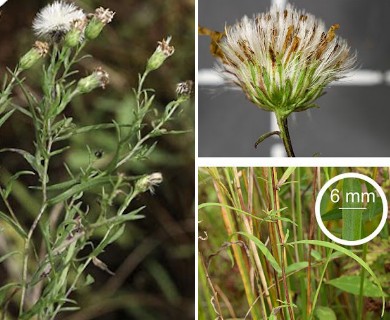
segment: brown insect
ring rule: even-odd
[[[205,27],[199,26],[198,29],[198,34],[200,35],[204,35],[209,36],[211,40],[210,47],[210,51],[212,55],[218,58],[224,59],[224,55],[221,49],[220,48],[219,44],[223,38],[224,37],[226,36],[225,32],[220,32],[211,30]]]

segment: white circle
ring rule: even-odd
[[[376,237],[380,232],[385,225],[387,219],[388,211],[388,204],[386,196],[383,191],[381,187],[372,179],[364,175],[356,173],[345,173],[337,176],[329,180],[321,189],[317,196],[315,207],[315,214],[317,222],[320,228],[325,235],[336,243],[348,246],[355,246],[360,245],[366,243]],[[328,188],[334,183],[345,178],[357,178],[365,181],[371,184],[376,190],[379,194],[382,201],[383,209],[382,218],[378,226],[373,233],[363,239],[355,240],[354,241],[341,239],[333,235],[325,226],[322,220],[320,209],[320,204],[323,196]]]

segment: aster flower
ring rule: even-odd
[[[105,88],[109,82],[109,74],[104,70],[100,67],[99,67],[94,70],[92,74],[84,78],[80,79],[77,85],[77,89],[79,93],[87,93],[99,87],[105,89]]]
[[[67,3],[61,0],[60,0],[46,6],[38,13],[33,22],[33,29],[38,36],[57,42],[61,40],[72,28],[74,26],[74,22],[78,20],[85,20],[86,18],[84,12],[72,3]]]
[[[94,14],[89,15],[90,21],[86,28],[85,32],[85,36],[89,39],[91,40],[97,38],[98,36],[101,32],[105,25],[106,25],[111,22],[116,12],[100,7],[96,9]]]
[[[179,99],[186,100],[189,98],[192,93],[193,89],[194,82],[191,80],[186,80],[188,81],[181,82],[177,84],[176,88],[176,92]]]
[[[32,48],[23,56],[22,57],[19,62],[19,66],[21,70],[26,70],[30,68],[41,58],[47,55],[48,51],[49,51],[49,47],[48,43],[39,41],[36,41]]]
[[[66,46],[70,47],[74,47],[78,45],[84,38],[84,31],[87,24],[87,19],[82,19],[84,20],[75,20],[72,22],[72,26],[70,30],[65,36],[64,42]]]
[[[246,17],[231,27],[226,27],[223,36],[219,33],[211,35],[214,52],[220,62],[219,70],[228,81],[241,87],[248,99],[261,108],[275,113],[280,130],[261,136],[256,145],[272,134],[278,134],[283,139],[288,156],[294,156],[287,125],[287,117],[293,112],[302,111],[315,106],[315,100],[324,93],[324,89],[329,83],[345,76],[353,67],[355,63],[355,56],[350,54],[350,49],[347,42],[335,34],[340,25],[334,24],[327,30],[323,22],[312,15],[296,9],[291,5],[287,5],[285,11],[274,5],[269,12],[259,14],[252,19]],[[214,45],[218,40],[218,47]]]
[[[161,184],[163,180],[163,176],[160,172],[156,172],[142,178],[138,180],[135,187],[140,193],[145,192],[149,190],[151,194],[154,194],[154,188],[160,184]]]
[[[149,72],[158,69],[164,62],[168,57],[172,56],[175,50],[173,46],[171,44],[170,46],[171,36],[168,36],[167,39],[163,39],[163,40],[158,42],[158,45],[152,56],[148,59],[146,70]]]

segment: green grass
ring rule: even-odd
[[[328,179],[350,170],[338,168],[199,168],[199,234],[206,232],[208,236],[199,240],[199,319],[294,319],[327,319],[378,319],[382,315],[388,319],[384,311],[385,302],[388,298],[390,283],[382,268],[389,246],[389,226],[385,228],[378,237],[365,246],[345,247],[335,244],[322,234],[314,217],[314,208],[316,196],[320,188]],[[362,173],[383,182],[381,187],[387,191],[389,173],[387,169],[353,168],[352,171]],[[375,258],[366,256],[370,249]],[[375,300],[375,308],[371,307]]]

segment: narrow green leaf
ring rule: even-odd
[[[286,269],[286,274],[292,273],[299,270],[304,269],[308,267],[308,262],[306,261],[301,261],[303,262],[299,262],[288,265]]]
[[[277,190],[278,189],[284,184],[294,171],[295,171],[296,167],[289,167],[283,174],[281,178],[279,180],[276,186]]]
[[[13,288],[19,288],[20,286],[20,284],[19,283],[11,282],[12,283],[8,283],[1,287],[0,288],[0,302],[3,302],[5,297],[6,296],[8,291]]]
[[[7,182],[6,185],[5,193],[4,194],[5,198],[8,198],[9,195],[12,191],[13,182],[17,180],[21,175],[35,175],[35,173],[31,171],[22,171],[18,172],[12,176],[11,177]]]
[[[356,295],[360,295],[360,276],[341,276],[341,277],[330,280],[326,282],[326,283],[346,292]],[[377,286],[367,279],[364,281],[363,292],[363,296],[367,297],[378,298],[383,296],[378,290]],[[384,294],[385,298],[389,295]]]
[[[316,261],[320,261],[322,260],[322,256],[321,255],[317,250],[313,249],[311,251],[311,255]]]
[[[343,220],[342,229],[342,238],[346,240],[358,240],[362,238],[362,221],[363,209],[362,211],[363,204],[360,200],[360,196],[362,192],[361,183],[359,179],[351,178],[347,178],[343,180],[343,201],[342,216]]]
[[[43,167],[40,163],[33,155],[26,151],[21,149],[9,148],[4,148],[6,149],[1,149],[0,152],[8,151],[17,153],[23,156],[25,159],[36,172],[41,176],[43,171]]]
[[[277,318],[275,314],[273,314],[273,310],[268,318],[268,320],[277,320]]]
[[[327,212],[320,216],[323,221],[327,221],[338,220],[342,219],[342,212],[339,208],[335,208]]]
[[[254,147],[257,148],[259,144],[263,142],[264,140],[273,135],[280,135],[280,132],[278,131],[271,131],[273,132],[268,132],[260,136],[256,142],[255,143]]]
[[[105,177],[100,177],[92,178],[89,180],[73,186],[71,188],[57,196],[49,200],[47,204],[51,205],[67,200],[74,195],[83,192],[92,188],[106,184],[112,181],[112,178],[109,176],[103,176]]]
[[[10,252],[0,257],[0,263],[1,263],[10,257],[16,254],[20,254],[20,252],[18,251],[14,251]]]
[[[317,306],[314,312],[315,317],[319,320],[337,320],[336,314],[335,313],[331,308],[322,306]]]
[[[238,208],[233,207],[228,205],[217,203],[204,203],[199,205],[198,206],[198,210],[202,209],[206,207],[210,207],[215,206],[220,207],[227,208],[251,217],[254,219],[261,220],[263,221],[264,219],[251,214]]]
[[[126,226],[124,223],[123,225],[119,227],[117,231],[110,236],[110,238],[108,242],[108,243],[112,243],[116,241],[116,240],[120,238],[120,237],[124,232]]]
[[[297,241],[288,243],[289,245],[300,244],[306,244],[325,247],[333,249],[342,253],[348,256],[353,259],[357,262],[370,274],[378,288],[380,291],[380,295],[382,298],[382,315],[384,314],[385,308],[385,295],[382,288],[380,281],[372,270],[367,263],[355,254],[349,250],[339,245],[329,242],[317,240],[299,240],[301,241]]]
[[[375,202],[371,202],[367,204],[367,209],[363,214],[363,221],[370,221],[372,220],[379,215],[382,215],[383,211],[383,205],[382,201],[380,197],[376,197],[375,200]]]
[[[376,191],[374,187],[370,183],[367,182],[365,183],[367,190],[368,193],[374,193],[375,197],[374,200],[376,201],[368,201],[367,205],[367,209],[362,219],[366,221],[369,220],[371,221],[376,215],[382,214],[383,208],[383,204],[381,198],[376,196]]]
[[[275,270],[280,274],[282,273],[282,271],[279,265],[271,253],[268,249],[259,239],[252,235],[248,233],[244,232],[237,232],[234,234],[239,234],[244,236],[255,243],[255,244],[263,254],[270,263]]]
[[[72,179],[72,180],[56,184],[48,186],[47,189],[48,190],[50,191],[55,190],[69,189],[71,187],[80,182],[80,179]]]
[[[0,118],[0,127],[4,124],[7,119],[14,113],[15,109],[13,109],[11,110]]]
[[[18,224],[8,216],[4,213],[0,211],[0,219],[4,220],[4,221],[12,227],[22,238],[26,239],[27,237],[27,235],[20,225]]]

